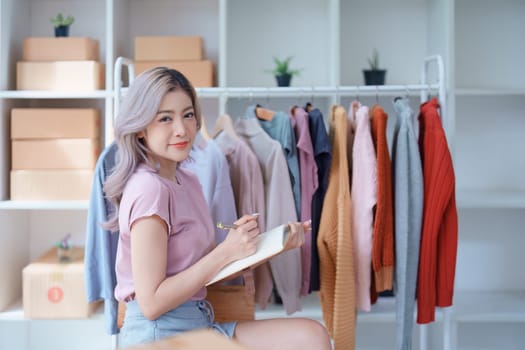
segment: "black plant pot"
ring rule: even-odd
[[[69,35],[69,26],[65,26],[63,25],[61,26],[55,27],[55,37],[68,37]]]
[[[384,85],[385,82],[386,70],[363,70],[365,85]]]
[[[285,74],[283,75],[276,75],[275,77],[277,81],[277,85],[280,87],[286,87],[290,86],[290,84],[292,76],[291,74]]]

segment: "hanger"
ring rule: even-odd
[[[208,130],[206,124],[206,120],[204,116],[201,116],[201,121],[200,134],[203,138],[204,140],[208,141],[212,138],[211,137],[208,132]]]
[[[264,108],[261,105],[257,104],[255,110],[256,117],[262,120],[270,121],[272,120],[275,113],[274,111]]]
[[[310,113],[314,108],[314,88],[315,87],[311,86],[311,97],[309,101],[307,101],[303,108],[307,113]]]
[[[235,131],[231,117],[227,114],[223,114],[217,118],[214,129],[212,133],[212,137],[215,138],[222,132],[224,132],[229,136],[230,136],[234,139],[239,139],[239,137]]]
[[[295,112],[297,108],[301,108],[297,105],[296,105],[292,106],[292,107],[290,111],[290,117],[295,118]]]
[[[304,109],[307,113],[311,112],[314,108],[313,104],[311,102],[307,102],[304,107]]]
[[[245,108],[245,109],[249,109],[253,104],[253,91],[250,89],[246,98],[248,98],[247,104]],[[244,119],[248,118],[252,118],[251,114],[245,114],[240,118]],[[239,95],[239,100],[242,101],[242,97],[240,96]]]
[[[350,103],[349,113],[348,114],[349,118],[353,121],[355,121],[358,108],[359,109],[361,105],[361,103],[357,100],[355,100]]]

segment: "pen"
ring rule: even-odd
[[[220,229],[234,229],[238,228],[238,225],[233,224],[229,225],[228,224],[224,224],[221,222],[217,222],[216,227]],[[255,218],[259,216],[261,214],[257,213],[252,213],[254,214],[250,214],[251,216]]]
[[[224,230],[231,229],[236,229],[238,226],[234,224],[230,225],[223,224],[222,222],[218,222],[216,225],[217,228],[222,229],[226,229]]]

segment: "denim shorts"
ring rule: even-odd
[[[221,323],[214,323],[214,314],[212,305],[207,300],[193,301],[189,301],[164,314],[154,321],[147,319],[142,313],[135,299],[127,303],[124,323],[119,336],[119,347],[125,348],[134,345],[153,342],[163,338],[175,335],[190,330],[208,328],[212,329],[232,339],[236,326],[236,322]]]

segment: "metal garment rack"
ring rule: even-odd
[[[413,95],[419,95],[422,103],[428,100],[430,95],[435,92],[440,105],[441,118],[443,126],[449,138],[454,125],[448,121],[444,64],[441,55],[433,55],[425,58],[422,65],[420,82],[416,84],[400,85],[365,86],[339,86],[285,87],[228,87],[196,88],[198,98],[219,98],[219,114],[226,112],[228,98],[246,98],[251,99],[257,97],[269,98],[274,97],[332,97],[334,103],[339,103],[340,97],[356,97],[373,96],[377,97],[382,96]],[[117,57],[114,68],[114,102],[113,117],[117,116],[121,101],[127,90],[127,87],[123,87],[122,80],[123,65],[127,67],[128,79],[130,85],[135,77],[134,61],[124,57]],[[451,319],[450,308],[444,308],[443,313],[444,345],[444,350],[452,350],[451,325]],[[428,349],[428,325],[419,325],[419,349],[424,350]],[[432,65],[435,65],[436,81],[429,83],[429,70]],[[118,349],[118,338],[114,334],[112,349]],[[112,120],[106,120],[106,130],[113,130]]]
[[[442,57],[438,55],[433,55],[425,58],[421,72],[421,82],[417,84],[369,86],[320,86],[288,87],[226,87],[196,88],[199,98],[219,98],[219,114],[224,113],[226,109],[227,99],[232,98],[279,97],[311,97],[316,96],[333,97],[336,104],[341,97],[348,96],[358,97],[367,96],[392,96],[402,94],[420,95],[421,102],[426,101],[432,92],[436,92],[440,105],[443,125],[446,131],[449,126],[447,122],[447,113],[445,75]],[[118,57],[115,62],[114,73],[114,84],[115,90],[113,116],[117,116],[121,101],[127,90],[122,83],[122,76],[123,66],[127,67],[129,85],[133,82],[135,76],[134,61],[124,57]],[[429,68],[433,63],[436,67],[437,73],[437,81],[430,84],[428,74]]]

